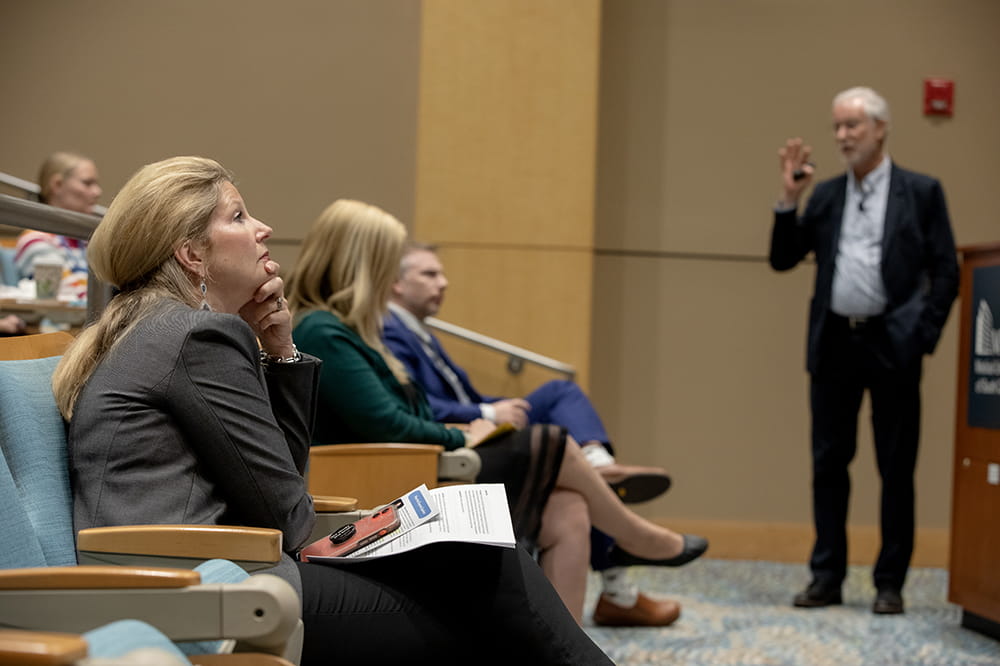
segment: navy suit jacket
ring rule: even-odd
[[[436,351],[455,373],[465,391],[474,404],[461,404],[456,393],[425,351],[419,338],[391,310],[386,313],[384,322],[383,341],[389,349],[405,366],[412,379],[423,388],[437,421],[448,423],[465,423],[481,417],[479,403],[496,401],[500,398],[480,395],[471,384],[466,372],[451,360],[435,336],[431,335],[431,343]]]
[[[958,290],[959,275],[955,244],[942,187],[936,179],[900,168],[892,163],[882,243],[881,271],[888,298],[884,316],[893,359],[899,368],[910,365],[934,350]],[[814,294],[810,305],[806,368],[814,374],[823,362],[824,328],[828,320],[834,271],[848,180],[845,174],[817,184],[801,218],[796,211],[776,212],[770,247],[770,264],[777,271],[792,269],[811,251],[815,254],[816,266]]]

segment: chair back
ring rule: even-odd
[[[350,444],[315,445],[310,448],[307,477],[309,492],[314,495],[344,495],[357,498],[358,506],[373,507],[389,502],[422,484],[432,488],[437,485],[438,460],[445,447],[437,445],[392,443]]]
[[[68,470],[65,424],[56,406],[51,386],[51,377],[62,352],[73,338],[66,333],[0,339],[0,482],[0,540],[4,545],[0,550],[0,568],[76,565],[76,557],[72,518],[72,501]]]

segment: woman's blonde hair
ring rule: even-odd
[[[175,250],[188,241],[207,248],[209,221],[218,201],[222,183],[233,181],[232,174],[214,160],[197,157],[176,157],[145,166],[135,173],[116,196],[93,234],[88,247],[88,263],[97,277],[119,289],[97,321],[83,331],[61,360],[53,376],[53,390],[61,413],[68,420],[81,390],[91,374],[118,341],[140,321],[154,312],[158,303],[166,297],[197,308],[201,298],[193,279],[174,257]]]
[[[406,235],[405,227],[393,216],[376,206],[353,200],[340,199],[328,206],[315,221],[303,241],[301,255],[285,283],[289,306],[298,319],[308,311],[321,310],[332,312],[359,335],[366,344],[380,353],[401,384],[409,381],[403,365],[386,348],[381,339],[383,315],[393,284],[397,278]]]
[[[59,151],[48,156],[42,164],[39,171],[38,182],[40,189],[38,200],[43,203],[50,203],[53,177],[57,175],[67,178],[80,163],[92,160],[80,154],[66,151]]]

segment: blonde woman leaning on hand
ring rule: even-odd
[[[309,537],[316,518],[303,475],[315,417],[320,360],[295,351],[279,266],[270,257],[266,243],[272,229],[250,215],[229,171],[210,159],[182,156],[142,167],[117,195],[89,244],[94,274],[120,289],[98,321],[81,334],[57,368],[53,384],[60,410],[69,421],[68,439],[75,527],[162,523],[235,524],[281,529],[286,552],[280,564],[269,572],[283,577],[299,590],[305,633],[302,664],[492,663],[607,664],[611,663],[576,624],[536,565],[523,551],[468,544],[437,544],[408,554],[342,566],[298,562],[293,556]],[[451,573],[463,561],[462,587],[453,584]]]

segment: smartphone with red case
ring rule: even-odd
[[[304,555],[318,555],[330,557],[342,557],[363,547],[381,538],[397,529],[400,525],[400,521],[394,506],[388,505],[378,511],[357,521],[345,525],[332,533],[325,539],[315,543],[318,548],[311,547],[304,551]]]

